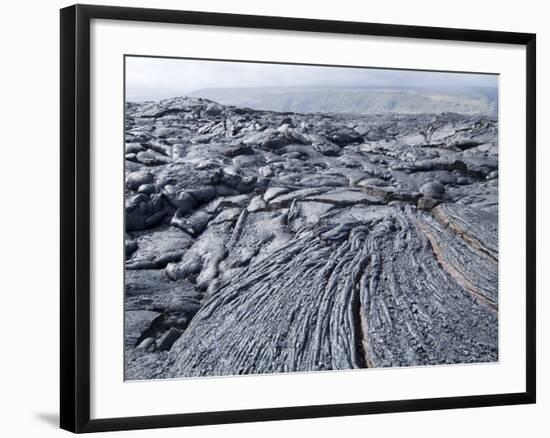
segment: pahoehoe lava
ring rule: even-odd
[[[498,360],[498,125],[494,116],[447,113],[362,115],[323,113],[285,113],[222,105],[206,99],[183,97],[154,102],[126,103],[126,224],[125,371],[127,379],[210,376],[483,362]]]

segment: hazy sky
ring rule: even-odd
[[[133,57],[126,57],[126,92],[128,101],[156,100],[169,97],[181,96],[202,88],[289,86],[402,86],[448,88],[475,86],[497,87],[498,75],[448,73],[417,71],[308,66],[235,62]]]

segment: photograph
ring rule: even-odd
[[[138,380],[447,365],[499,362],[498,276],[498,127],[499,75],[485,72],[457,72],[389,69],[381,67],[315,65],[126,55],[124,59],[124,152],[125,215],[124,379]]]

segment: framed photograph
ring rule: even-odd
[[[61,9],[61,427],[74,432],[87,432],[535,403],[535,34],[195,12],[79,5]]]

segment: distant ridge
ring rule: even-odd
[[[223,104],[248,107],[259,110],[283,111],[304,113],[311,112],[353,113],[360,114],[385,114],[389,113],[408,114],[455,112],[465,114],[483,114],[496,115],[498,110],[498,90],[493,88],[469,88],[445,90],[405,87],[329,87],[306,87],[214,88],[200,89],[190,93],[191,96],[207,98]]]

